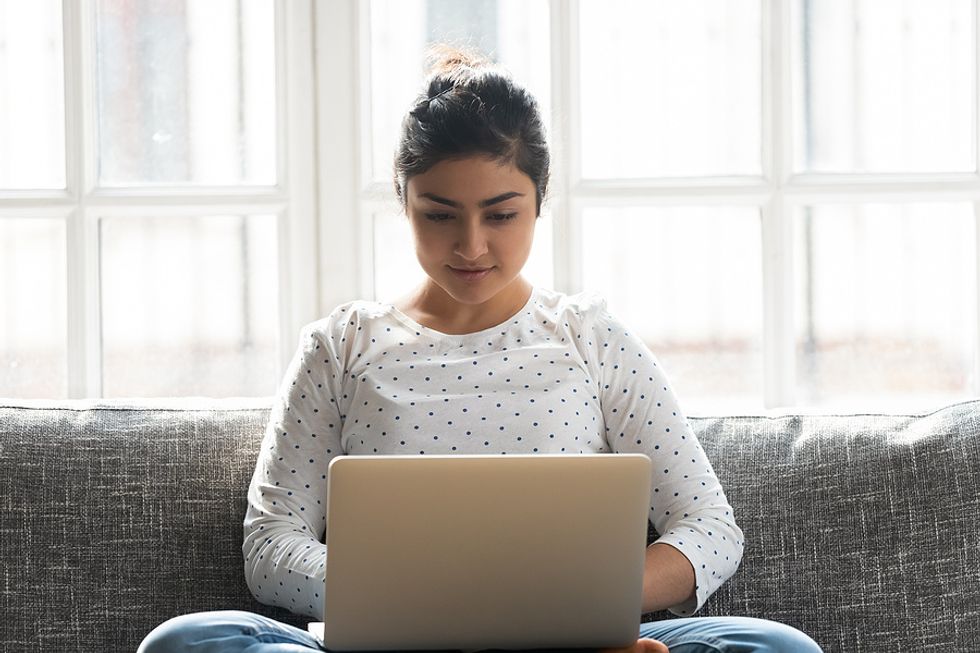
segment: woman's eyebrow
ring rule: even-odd
[[[494,197],[478,202],[478,207],[483,208],[505,201],[514,197],[523,197],[525,194],[511,191]],[[435,202],[456,208],[460,208],[460,204],[456,201],[441,197],[432,193],[425,192],[418,196],[429,199]]]

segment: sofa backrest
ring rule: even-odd
[[[827,415],[771,417],[696,417],[688,419],[717,471],[746,540],[742,566],[709,600],[699,615],[733,614],[760,617],[788,623],[810,634],[827,652],[866,653],[896,650],[976,650],[980,638],[980,453],[980,400],[957,403],[925,415]]]
[[[213,609],[247,609],[288,621],[292,616],[256,603],[245,584],[241,548],[246,495],[269,411],[269,401],[198,402],[199,409],[179,401],[157,401],[128,405],[123,402],[66,402],[45,407],[43,402],[30,402],[35,407],[0,407],[0,458],[4,471],[0,485],[0,531],[3,535],[3,565],[9,591],[0,595],[0,650],[135,651],[142,638],[161,621],[178,614]]]
[[[308,618],[256,603],[244,583],[241,545],[246,493],[269,412],[269,399],[26,402],[0,400],[0,528],[4,589],[0,596],[0,647],[4,650],[133,651],[146,633],[165,619],[188,612],[223,609],[252,610],[304,628]],[[746,540],[741,570],[711,597],[699,615],[732,614],[775,619],[803,629],[828,651],[876,652],[910,644],[969,651],[980,638],[980,553],[976,517],[980,504],[980,401],[969,401],[922,416],[877,415],[754,417],[688,417],[727,493]],[[644,618],[671,618],[666,612]]]

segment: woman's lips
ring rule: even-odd
[[[450,269],[460,278],[467,281],[477,281],[488,275],[493,269],[493,267],[479,270],[461,270],[450,266]]]

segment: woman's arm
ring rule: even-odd
[[[696,584],[694,569],[687,557],[671,545],[664,543],[654,543],[646,548],[643,588],[642,613],[656,612],[690,601],[695,594]]]
[[[248,491],[246,513],[243,525],[243,553],[246,584],[259,602],[285,608],[295,613],[321,618],[326,557],[325,532],[327,471],[332,457],[343,454],[341,440],[341,417],[334,397],[338,396],[335,382],[343,368],[331,346],[329,335],[321,337],[314,323],[303,328],[297,350],[285,374],[272,409]]]
[[[693,615],[713,592],[736,571],[742,558],[743,534],[735,522],[732,509],[708,458],[686,418],[665,372],[656,357],[639,337],[606,311],[597,314],[591,341],[596,342],[600,398],[608,443],[614,453],[644,453],[654,461],[649,519],[659,536],[656,543],[671,547],[648,555],[658,556],[654,561],[647,559],[644,597],[647,609],[666,608],[673,614],[685,617]],[[680,597],[677,603],[662,603],[666,597]],[[695,575],[694,583],[686,575],[690,569]],[[676,555],[686,558],[682,563]]]

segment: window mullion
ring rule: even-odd
[[[315,72],[313,38],[313,6],[309,0],[280,0],[276,5],[277,132],[279,145],[279,184],[288,198],[288,212],[278,214],[279,236],[280,319],[279,356],[282,371],[295,351],[296,336],[303,325],[316,319],[319,313],[317,302],[319,290],[317,265],[316,212],[316,139],[314,98]]]
[[[976,283],[974,295],[974,316],[975,322],[973,376],[973,384],[971,391],[974,396],[980,396],[980,202],[974,202],[975,238],[975,244],[974,248],[976,271]],[[974,174],[980,173],[980,44],[977,39],[980,34],[980,13],[977,9],[976,3],[973,3],[972,39],[974,50],[974,71],[973,122],[975,131],[974,138]]]
[[[375,222],[379,214],[390,213],[400,211],[401,207],[387,199],[383,199],[381,194],[375,194],[374,198],[365,196],[359,204],[359,212],[356,217],[358,255],[361,265],[357,280],[359,284],[358,297],[367,297],[382,301],[394,300],[394,298],[379,296],[376,261],[378,253],[376,248],[375,235],[377,231]]]
[[[572,293],[582,290],[581,208],[574,198],[573,184],[580,176],[580,131],[578,127],[578,109],[575,100],[579,93],[579,78],[578,27],[579,5],[578,0],[551,0],[550,9],[551,39],[552,135],[551,139],[552,161],[551,188],[550,193],[554,233],[554,281],[556,290]]]
[[[97,224],[90,222],[85,209],[86,197],[91,186],[91,167],[89,163],[94,156],[87,146],[93,142],[88,101],[94,91],[93,77],[90,73],[90,42],[92,24],[89,17],[94,5],[88,0],[79,1],[65,0],[63,4],[66,181],[67,193],[73,205],[67,216],[67,305],[68,398],[101,397],[101,355],[98,244]]]
[[[974,299],[974,322],[975,328],[973,372],[973,385],[971,391],[973,396],[980,397],[980,201],[973,203],[975,231],[975,243],[974,248],[976,273]]]
[[[763,54],[762,63],[763,85],[763,159],[764,173],[769,178],[770,196],[762,209],[763,265],[763,323],[764,405],[766,409],[795,404],[795,349],[793,327],[793,302],[794,259],[792,229],[792,206],[784,192],[792,167],[792,137],[790,68],[791,25],[788,3],[778,0],[763,0]]]
[[[370,142],[362,142],[361,116],[368,116],[370,105],[369,84],[362,80],[370,73],[370,59],[362,55],[369,52],[369,25],[363,21],[370,16],[370,3],[353,0],[339,0],[333,3],[315,3],[316,47],[318,194],[319,231],[318,274],[320,279],[319,310],[324,315],[339,304],[362,295],[364,271],[373,261],[363,259],[359,245],[361,228],[368,217],[360,196],[363,183],[362,170],[369,169]]]

